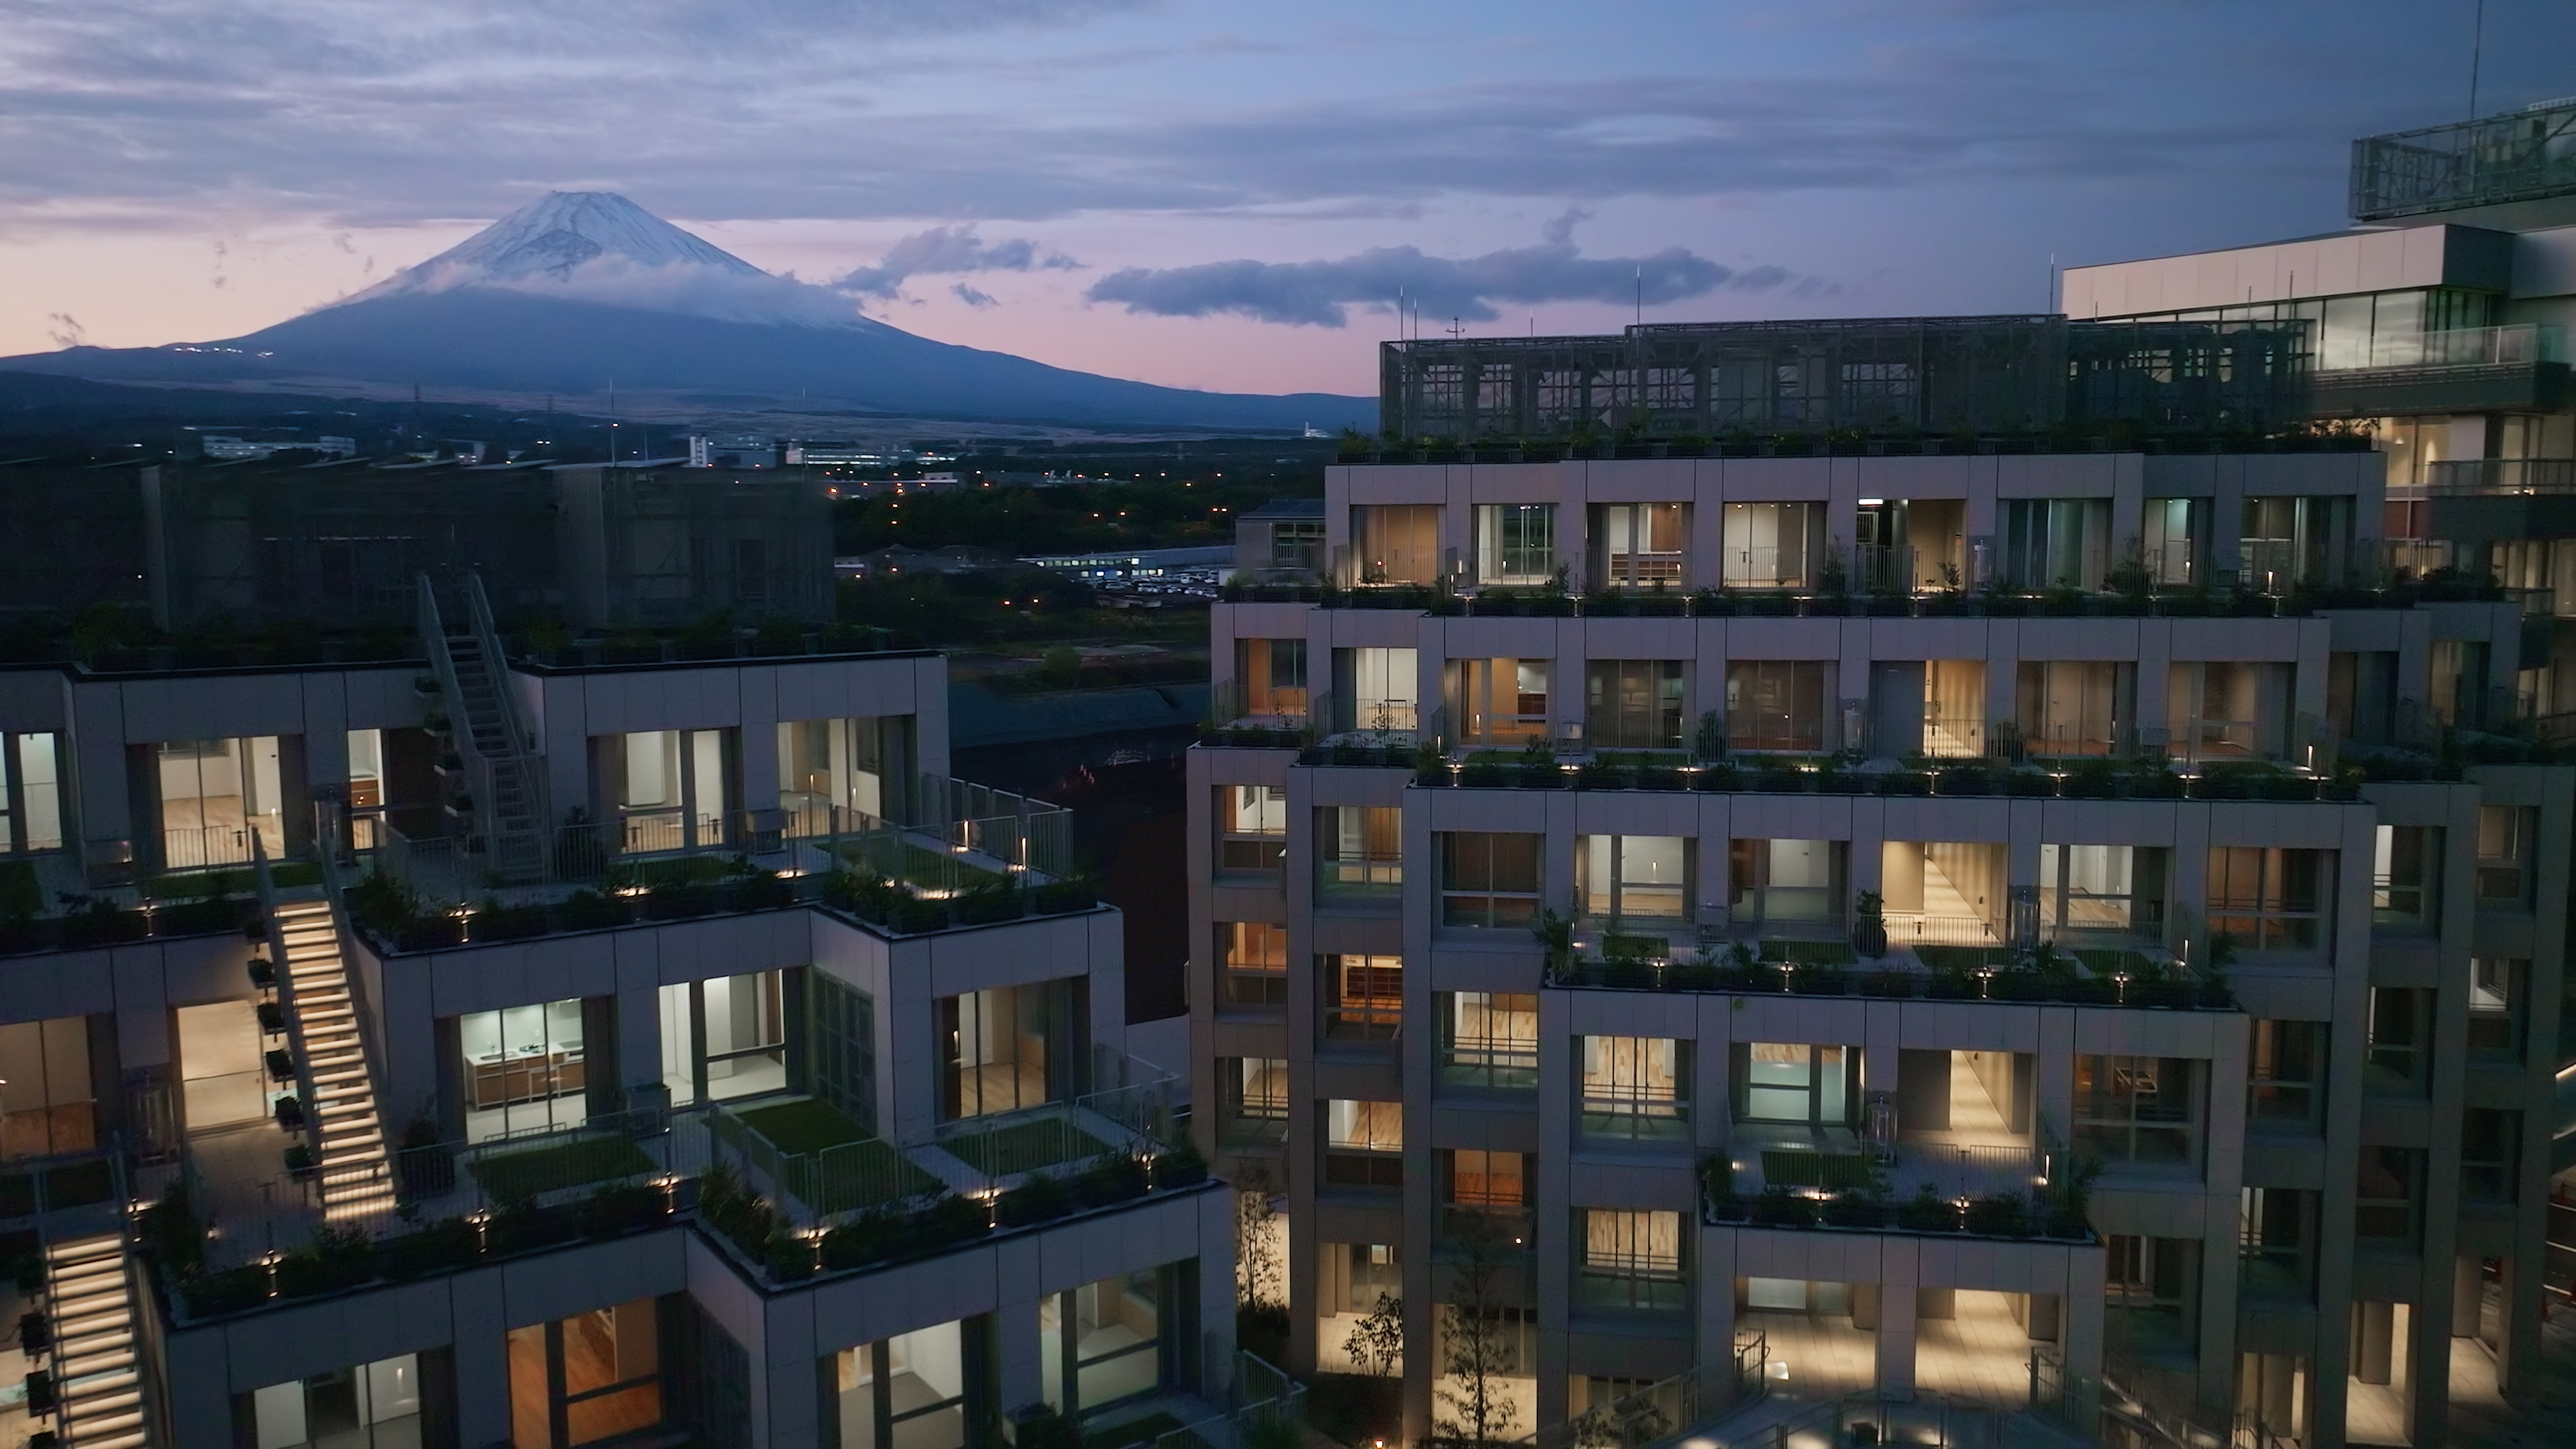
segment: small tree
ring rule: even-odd
[[[1277,1246],[1271,1187],[1266,1171],[1256,1166],[1239,1175],[1237,1198],[1237,1273],[1239,1306],[1254,1310],[1285,1308],[1284,1277]]]
[[[1393,1376],[1401,1372],[1403,1349],[1402,1299],[1381,1291],[1377,1298],[1374,1311],[1361,1319],[1346,1338],[1343,1349],[1359,1372],[1382,1377]]]
[[[1446,1414],[1435,1421],[1434,1440],[1457,1449],[1478,1449],[1517,1438],[1517,1413],[1500,1382],[1518,1367],[1517,1320],[1498,1298],[1508,1250],[1500,1227],[1484,1214],[1459,1213],[1456,1239],[1460,1250],[1452,1276],[1455,1297],[1444,1308],[1447,1333],[1444,1368],[1451,1382],[1437,1395]]]

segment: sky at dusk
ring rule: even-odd
[[[1596,331],[1649,321],[2040,310],[2052,260],[2069,265],[2274,239],[2341,227],[2349,140],[2468,115],[2475,0],[1770,0],[1223,4],[1200,0],[607,0],[0,0],[0,353],[233,337],[367,287],[551,189],[617,191],[763,268],[834,285],[854,309],[924,335],[1121,377],[1222,391],[1375,391],[1375,342],[1394,334],[1396,290],[1423,297],[1425,331]],[[2477,104],[2487,113],[2576,92],[2576,0],[2488,0]]]

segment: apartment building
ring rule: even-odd
[[[1294,1368],[1400,1375],[1407,1438],[1458,1419],[1467,1378],[1501,1380],[1518,1433],[1585,1414],[1613,1434],[1641,1406],[1845,1395],[2053,1413],[2089,1433],[2267,1435],[2308,1445],[2441,1443],[2454,1392],[2493,1399],[2531,1375],[2549,1263],[2574,769],[2553,764],[2558,609],[2543,579],[2568,413],[2552,308],[2564,306],[2567,189],[2463,222],[2427,215],[2272,250],[2069,270],[2067,316],[1639,327],[1615,337],[1388,343],[1382,408],[1405,445],[1329,470],[1319,538],[1287,569],[1268,528],[1251,529],[1212,627],[1219,718],[1192,763],[1197,1131],[1225,1175],[1280,1194],[1277,1253]],[[2487,128],[2520,144],[2568,118],[2546,108]],[[2391,336],[2348,347],[2354,293]]]
[[[949,777],[944,660],[857,632],[788,627],[555,645],[499,630],[480,573],[410,579],[410,633],[335,633],[211,660],[174,645],[0,668],[0,1240],[17,1275],[2,1435],[72,1446],[561,1446],[613,1443],[964,1449],[1165,1415],[1198,1422],[1283,1391],[1237,1372],[1231,1305],[1232,1200],[1175,1128],[1175,1073],[1127,1054],[1120,917],[1074,875],[1065,811]],[[638,480],[588,479],[612,504]]]

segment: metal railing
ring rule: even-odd
[[[705,817],[690,831],[678,819],[658,814],[560,826],[544,833],[549,875],[555,893],[685,881],[693,876],[691,862],[751,861],[766,868],[807,876],[836,870],[864,870],[932,900],[977,890],[1050,884],[1074,873],[1070,810],[963,781],[923,775],[911,824],[846,807],[816,804],[778,813],[777,831],[725,830],[721,821]],[[412,837],[384,823],[377,830],[376,866],[435,908],[459,907],[503,888],[474,839],[454,836]]]
[[[893,1138],[877,1137],[802,1153],[782,1151],[738,1113],[779,1099],[757,1099],[712,1109],[705,1121],[714,1143],[737,1162],[755,1189],[767,1192],[783,1215],[802,1226],[827,1226],[862,1212],[947,1193],[990,1194],[1041,1171],[1060,1177],[1079,1172],[1104,1157],[1156,1152],[1177,1142],[1170,1115],[1175,1077],[1157,1067],[1115,1053],[1117,1072],[1134,1072],[1136,1078],[1061,1101],[951,1121],[926,1131]]]
[[[251,862],[254,838],[262,842],[272,855],[282,853],[282,829],[278,815],[271,813],[240,826],[181,827],[162,830],[162,870],[179,871],[247,865]]]
[[[2563,329],[2545,324],[2520,323],[2413,333],[2397,332],[2344,342],[2330,333],[2316,353],[2315,372],[2322,374],[2372,370],[2521,366],[2566,360]]]
[[[1760,1332],[1739,1336],[1730,1361],[1707,1363],[1594,1406],[1564,1422],[1542,1428],[1518,1442],[1534,1449],[1641,1449],[1668,1442],[1764,1396],[1766,1388],[1767,1338]]]
[[[2498,459],[2438,460],[2427,465],[2424,490],[2429,496],[2542,495],[2576,493],[2576,459]]]

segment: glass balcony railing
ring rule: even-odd
[[[2339,343],[2330,337],[2317,355],[2316,370],[2321,373],[2391,369],[2515,366],[2566,361],[2563,329],[2542,324],[2524,323],[2417,333],[2399,332]]]

